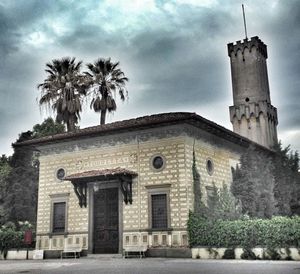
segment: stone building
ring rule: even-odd
[[[194,113],[181,112],[157,114],[78,130],[74,132],[60,134],[27,141],[14,145],[30,145],[39,151],[40,168],[37,223],[37,248],[52,252],[61,250],[68,244],[80,244],[87,253],[121,253],[125,246],[146,245],[153,254],[167,255],[170,250],[184,252],[188,249],[187,224],[189,211],[193,209],[194,198],[192,164],[195,151],[196,165],[201,178],[201,185],[205,201],[211,196],[213,182],[218,188],[232,181],[231,167],[235,167],[244,151],[252,144],[266,151],[271,143],[267,143],[266,139],[257,136],[263,128],[261,113],[265,120],[264,124],[268,129],[276,124],[276,109],[271,106],[267,81],[263,87],[255,88],[259,84],[246,85],[248,80],[240,72],[239,66],[243,66],[244,73],[249,74],[251,82],[266,76],[265,58],[262,62],[261,70],[256,77],[254,65],[244,66],[243,62],[254,63],[256,58],[266,57],[266,48],[257,37],[236,45],[229,44],[228,48],[232,63],[234,106],[230,108],[235,133]],[[256,125],[255,135],[251,130],[243,131],[245,118],[250,126],[255,117]],[[277,131],[273,130],[273,142]],[[243,80],[235,79],[239,75]],[[246,50],[246,44],[251,46]]]

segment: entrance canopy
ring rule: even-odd
[[[120,186],[124,199],[124,201],[127,205],[128,203],[132,204],[132,179],[137,176],[137,173],[123,168],[118,167],[113,169],[93,170],[73,174],[66,176],[63,180],[67,181],[71,181],[74,187],[74,192],[78,198],[80,207],[87,207],[87,183],[98,181],[105,181],[116,180],[120,182]]]

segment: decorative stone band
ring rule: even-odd
[[[274,122],[275,125],[279,124],[278,123],[277,113],[277,109],[273,106],[270,104],[266,102],[261,101],[257,103],[242,104],[238,106],[230,106],[230,119],[232,123],[235,116],[239,121],[243,115],[247,118],[245,119],[250,119],[251,116],[253,116],[257,119],[261,113],[266,117]]]
[[[197,259],[222,259],[226,250],[232,248],[202,247],[196,247],[192,248],[192,258]],[[275,250],[279,255],[282,260],[285,260],[290,259],[298,261],[300,260],[300,255],[298,249],[293,247],[288,247],[290,248],[276,248]],[[252,251],[255,255],[257,259],[272,259],[271,254],[269,254],[269,252],[268,248],[258,247],[256,247],[251,249]],[[238,248],[231,249],[234,251],[234,258],[231,259],[241,259],[244,252],[243,248]]]

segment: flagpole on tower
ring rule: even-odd
[[[243,17],[244,23],[245,36],[247,40],[247,33],[246,20],[245,16],[244,5],[242,4]]]

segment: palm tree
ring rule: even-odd
[[[105,124],[106,116],[107,112],[112,112],[116,110],[115,94],[116,90],[119,94],[122,101],[124,101],[127,94],[127,90],[125,88],[125,84],[128,80],[128,79],[118,66],[119,66],[119,62],[113,63],[110,58],[106,59],[101,58],[92,63],[86,64],[90,72],[85,72],[91,91],[92,99],[90,106],[96,112],[100,112],[100,125]]]
[[[56,122],[62,122],[67,125],[67,131],[75,131],[75,126],[80,118],[81,106],[81,97],[86,94],[86,87],[83,83],[84,76],[80,74],[80,70],[82,63],[81,61],[75,63],[75,58],[65,57],[61,59],[55,59],[50,63],[46,64],[46,71],[48,75],[44,82],[38,85],[38,89],[40,89],[42,94],[38,104],[51,106],[56,113]]]

